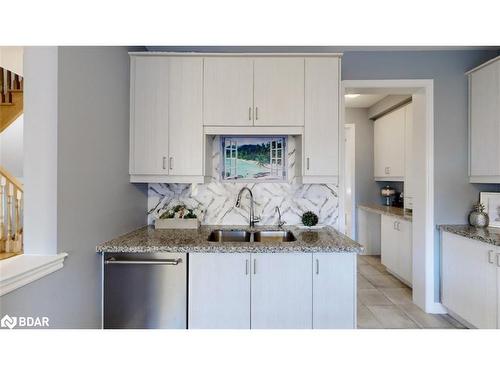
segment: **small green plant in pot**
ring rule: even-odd
[[[305,226],[312,227],[319,223],[317,222],[319,221],[318,216],[314,213],[310,211],[306,211],[302,216],[302,222]]]

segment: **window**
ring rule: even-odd
[[[221,146],[223,158],[222,180],[268,180],[282,181],[286,180],[286,144],[285,137],[280,136],[266,137],[258,137],[251,136],[247,137],[221,137]]]

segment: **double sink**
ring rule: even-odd
[[[267,242],[265,243],[273,242],[277,243],[284,242],[291,242],[296,241],[295,235],[291,231],[285,230],[265,230],[252,232],[244,230],[215,230],[210,233],[207,241],[214,242]]]

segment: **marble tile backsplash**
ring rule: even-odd
[[[289,224],[301,224],[301,214],[306,211],[313,211],[319,216],[319,223],[331,225],[337,227],[339,202],[338,195],[338,186],[329,184],[299,184],[294,177],[295,163],[295,149],[293,140],[289,141],[287,154],[288,170],[290,183],[262,182],[222,182],[219,177],[220,169],[220,153],[218,145],[219,137],[215,137],[212,158],[213,173],[211,182],[204,184],[149,184],[148,191],[148,223],[152,224],[159,211],[180,204],[184,204],[190,208],[198,208],[204,212],[201,220],[202,224],[219,225],[243,225],[248,224],[250,203],[246,192],[240,208],[235,207],[236,198],[241,188],[246,186],[252,189],[255,202],[255,215],[261,218],[259,225],[272,225],[277,223],[278,216],[275,210],[276,206],[280,207],[283,219]]]

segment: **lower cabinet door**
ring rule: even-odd
[[[250,254],[222,253],[189,253],[189,273],[188,328],[199,329],[250,329]]]
[[[497,270],[495,259],[496,247],[471,239],[442,231],[441,247],[442,259],[442,304],[452,312],[456,314],[476,328],[489,329],[497,328],[498,315]]]
[[[399,232],[395,229],[397,220],[386,215],[381,215],[381,263],[390,270],[395,272],[398,267],[399,258],[398,253],[399,239]]]
[[[285,254],[267,253],[269,254],[252,254],[251,297],[251,329],[312,329],[312,254],[299,253]]]
[[[344,329],[355,328],[355,324],[356,318],[355,314],[356,294],[355,280],[356,276],[356,254],[348,253],[330,253],[326,254],[316,253],[313,256],[313,329]]]
[[[399,248],[399,252],[398,269],[394,271],[396,271],[398,276],[408,283],[411,287],[412,283],[412,222],[400,220],[398,228],[399,228],[399,235],[400,241]]]

